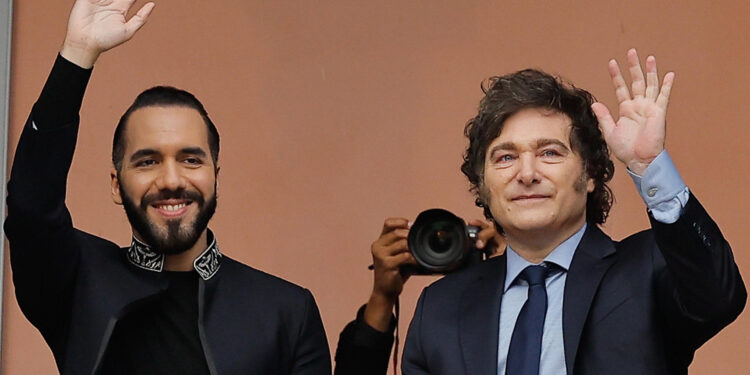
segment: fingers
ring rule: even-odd
[[[606,106],[601,103],[597,102],[591,105],[592,110],[597,118],[604,137],[606,140],[614,129],[616,124],[611,114]]]
[[[402,240],[406,240],[408,236],[408,229],[396,228],[380,236],[374,243],[381,246],[389,246],[395,242]]]
[[[627,58],[629,66],[629,70],[632,82],[631,86],[633,98],[639,98],[645,96],[646,84],[643,73],[637,53],[634,48],[627,51]]]
[[[665,75],[662,85],[661,90],[656,100],[656,105],[665,110],[668,104],[670,92],[674,81],[675,75],[673,72],[670,72]]]
[[[637,99],[643,97],[656,102],[661,108],[665,109],[667,105],[671,88],[674,78],[674,73],[669,73],[665,76],[660,89],[656,61],[655,57],[651,55],[646,58],[646,74],[645,79],[642,71],[637,53],[635,49],[630,49],[627,53],[627,58],[632,81],[631,86],[631,90],[628,90],[627,84],[623,78],[616,60],[610,60],[608,68],[614,85],[616,98],[621,105],[625,101],[632,99]]]
[[[146,22],[155,5],[153,2],[149,2],[139,9],[137,13],[128,20],[125,25],[126,34],[128,39],[132,37]]]
[[[377,267],[384,267],[389,268],[393,267],[393,261],[402,262],[401,257],[411,258],[411,254],[408,251],[408,244],[407,240],[409,223],[407,219],[403,218],[389,218],[384,221],[383,228],[380,237],[372,243],[371,248],[374,264]]]
[[[388,246],[377,247],[373,246],[372,252],[373,256],[373,262],[375,270],[381,270],[386,271],[391,270],[395,270],[406,264],[416,264],[416,261],[413,256],[408,250],[405,238],[404,240],[400,240]]]
[[[617,61],[613,59],[609,61],[608,68],[610,76],[612,80],[613,85],[615,89],[615,94],[618,101],[620,103],[631,99],[629,90],[619,68]]]
[[[659,81],[656,66],[656,61],[654,56],[648,56],[646,62],[646,71],[647,69],[646,78],[647,85],[646,88],[646,98],[651,100],[655,100],[659,92]]]
[[[385,263],[391,262],[391,268],[399,268],[404,265],[411,264],[415,265],[417,264],[416,260],[410,252],[403,252],[390,257]]]
[[[479,249],[482,249],[491,244],[492,241],[497,232],[492,224],[485,223],[480,231],[477,235],[476,247]]]
[[[492,222],[485,220],[476,219],[469,221],[469,225],[477,226],[482,228],[477,235],[476,248],[481,250],[486,249],[490,250],[494,254],[505,249],[507,243],[504,237],[500,234],[498,232]]]
[[[385,234],[397,228],[401,228],[408,229],[410,225],[408,219],[397,217],[393,217],[391,218],[387,218],[384,222],[383,228],[381,232],[381,235]]]

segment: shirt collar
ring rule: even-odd
[[[163,271],[165,259],[165,255],[155,251],[148,245],[139,240],[134,235],[130,247],[126,249],[126,257],[131,264],[140,268],[155,272],[159,272]],[[207,248],[194,260],[193,265],[196,271],[202,279],[208,280],[216,274],[221,264],[221,259],[223,256],[219,250],[216,239],[212,232],[208,229],[208,235],[210,242]]]
[[[587,227],[587,223],[583,224],[582,228],[555,248],[542,262],[554,263],[565,271],[569,269],[574,253],[580,242]],[[533,264],[524,259],[519,255],[509,245],[506,247],[507,261],[507,269],[504,287],[504,292],[508,290],[512,283],[523,270],[528,266]]]

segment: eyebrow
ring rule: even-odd
[[[130,156],[130,162],[134,161],[144,157],[157,155],[161,153],[154,149],[147,148],[138,150]],[[201,157],[207,157],[207,153],[203,149],[199,147],[187,147],[180,149],[180,154],[187,155],[193,155]]]
[[[541,148],[545,146],[552,145],[556,145],[570,152],[570,148],[565,144],[564,143],[557,139],[550,139],[546,138],[544,139],[540,139],[536,141],[536,148]]]
[[[208,155],[207,154],[202,148],[198,147],[188,147],[180,149],[180,153],[183,154],[194,155],[202,157],[206,157]]]
[[[570,151],[569,147],[558,139],[550,138],[541,138],[543,139],[538,139],[534,142],[536,143],[535,148],[541,148],[545,146],[552,145],[556,145],[568,151]],[[503,142],[493,147],[489,150],[487,154],[491,155],[495,152],[501,150],[515,151],[519,149],[516,144],[512,142]]]
[[[495,152],[499,150],[506,150],[513,151],[517,150],[517,146],[514,143],[510,142],[504,142],[497,145],[496,145],[489,150],[488,155],[492,155]]]
[[[152,149],[140,149],[135,152],[131,155],[129,159],[131,162],[144,157],[159,154],[156,150]]]

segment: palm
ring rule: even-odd
[[[609,67],[619,105],[619,119],[615,122],[605,105],[596,102],[592,107],[602,127],[602,131],[609,148],[616,158],[623,162],[633,171],[639,174],[643,172],[648,165],[664,148],[666,125],[665,121],[667,104],[670,90],[674,77],[674,73],[668,73],[665,77],[660,91],[655,61],[653,57],[647,58],[647,72],[645,81],[635,50],[630,50],[628,54],[632,84],[632,91],[627,87],[616,62],[612,60]]]
[[[67,42],[92,50],[103,52],[116,46],[130,39],[137,30],[144,24],[147,17],[153,7],[153,3],[146,4],[128,21],[125,16],[135,0],[78,0],[73,7],[68,24]]]
[[[621,103],[619,109],[620,116],[613,131],[607,134],[606,140],[615,157],[624,162],[633,160],[648,163],[657,156],[663,147],[665,135],[665,116],[666,112],[657,107],[654,102],[643,99],[638,99]]]

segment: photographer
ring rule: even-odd
[[[418,264],[407,246],[407,239],[412,222],[404,218],[387,218],[384,223],[381,234],[371,247],[373,262],[373,289],[368,302],[359,309],[356,319],[348,324],[341,333],[335,358],[336,364],[335,375],[363,374],[368,375],[382,375],[386,374],[397,322],[393,314],[394,308],[406,282],[411,275],[402,271],[403,266]],[[505,248],[505,240],[502,235],[498,234],[493,224],[485,220],[474,219],[467,224],[480,228],[475,245],[477,250],[487,250],[492,257],[502,254]]]

